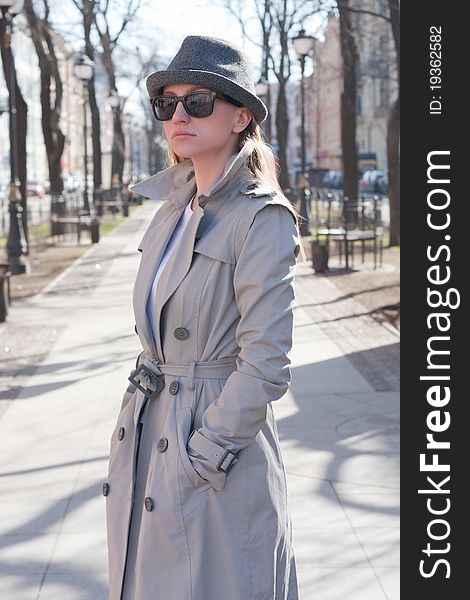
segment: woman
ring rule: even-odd
[[[277,185],[273,155],[261,139],[259,127],[268,111],[255,92],[248,60],[240,50],[222,39],[188,35],[167,70],[151,74],[146,81],[154,116],[163,123],[173,166],[135,185],[132,191],[163,201],[138,247],[142,254],[133,294],[136,330],[144,347],[130,378],[111,440],[108,478],[102,490],[107,499],[110,600],[296,600],[298,595],[284,467],[271,402],[282,397],[289,386],[293,321],[294,269],[300,244],[296,213]]]

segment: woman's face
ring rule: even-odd
[[[202,118],[195,118],[188,115],[182,102],[178,102],[174,115],[170,120],[163,122],[164,131],[170,148],[181,158],[194,158],[211,155],[217,155],[225,151],[236,152],[238,145],[238,134],[246,128],[251,118],[250,112],[245,107],[237,107],[222,99],[216,98],[214,104],[214,110],[210,116]],[[187,84],[173,84],[165,86],[163,95],[174,95],[181,96],[191,91],[211,91],[210,89],[202,86]]]

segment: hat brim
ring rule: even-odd
[[[182,83],[191,84],[199,84],[218,92],[223,93],[238,101],[251,110],[258,124],[262,123],[266,118],[268,114],[267,108],[259,97],[225,77],[211,72],[199,70],[165,70],[152,73],[146,78],[146,86],[150,98],[160,95],[165,85]]]

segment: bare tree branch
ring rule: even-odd
[[[389,16],[378,13],[377,12],[365,9],[354,8],[350,6],[345,9],[349,12],[360,14],[365,14],[379,18],[380,18],[390,23],[391,23],[391,19]]]

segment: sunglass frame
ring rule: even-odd
[[[192,91],[181,96],[173,95],[160,95],[150,98],[150,102],[154,116],[159,121],[166,121],[172,119],[176,110],[178,102],[182,102],[185,110],[190,117],[195,118],[208,118],[213,112],[216,97],[239,107],[243,106],[243,104],[227,95],[211,91],[207,92],[199,91]],[[196,94],[203,94],[211,96],[210,112],[206,115],[201,116],[193,115],[187,106],[186,101],[189,96],[195,95]],[[158,117],[155,104],[159,98],[170,98],[177,99],[173,106],[173,110],[170,116],[164,119]]]

